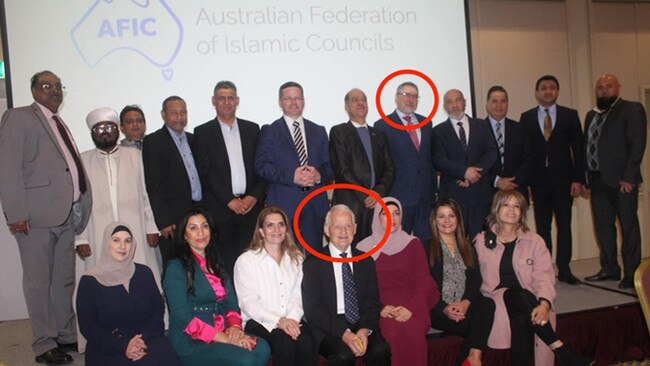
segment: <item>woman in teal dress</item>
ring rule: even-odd
[[[215,228],[207,211],[201,207],[192,207],[184,212],[175,232],[175,255],[166,268],[163,283],[169,308],[169,329],[168,336],[179,356],[182,366],[235,366],[266,366],[270,356],[270,349],[266,341],[244,333],[238,303],[231,280],[220,263],[212,234]]]

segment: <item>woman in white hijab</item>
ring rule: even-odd
[[[430,327],[429,311],[438,302],[439,296],[437,286],[430,275],[424,248],[419,239],[403,231],[401,224],[402,207],[399,201],[391,196],[383,199],[388,208],[387,212],[378,203],[374,210],[372,226],[372,235],[363,240],[357,245],[357,249],[367,252],[379,243],[387,229],[391,234],[379,251],[372,254],[375,261],[379,291],[383,307],[380,314],[380,325],[381,333],[390,345],[393,365],[426,366],[428,362],[427,357],[428,348],[426,342],[426,334]],[[389,228],[387,218],[390,214],[391,220]]]
[[[128,226],[118,221],[108,225],[104,232],[104,239],[97,265],[85,273],[79,284],[76,303],[78,321],[81,333],[87,340],[85,364],[96,366],[132,365],[135,360],[140,365],[179,365],[178,358],[171,344],[164,335],[164,326],[163,322],[164,306],[152,273],[148,267],[133,262],[136,243]]]

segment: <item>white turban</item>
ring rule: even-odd
[[[119,119],[118,115],[116,111],[110,108],[106,107],[102,107],[94,110],[87,115],[86,120],[88,126],[90,130],[97,124],[103,122],[112,122],[119,126]]]

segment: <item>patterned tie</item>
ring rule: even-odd
[[[504,157],[504,144],[503,133],[501,128],[502,126],[501,122],[497,122],[496,125],[496,131],[497,143],[499,150],[501,162],[502,166],[503,165]]]
[[[303,166],[307,164],[307,155],[304,142],[300,128],[299,122],[294,120],[293,125],[294,130],[293,133],[293,138],[296,149],[300,162],[300,166]]]
[[[83,167],[76,149],[72,143],[68,134],[67,130],[57,115],[53,115],[53,119],[62,138],[69,152],[72,157],[77,169],[78,175],[79,185],[79,189],[81,194],[85,194],[87,189],[85,177]]]
[[[347,261],[342,264],[342,272],[344,292],[344,297],[345,317],[348,322],[353,325],[357,323],[360,317],[359,313],[358,304],[356,293],[356,289],[354,280],[350,265]],[[344,258],[348,257],[346,252],[339,255]]]
[[[142,141],[140,140],[135,140],[134,143],[136,148],[140,150],[142,150]]]
[[[544,137],[546,141],[548,141],[551,135],[552,131],[552,122],[551,117],[549,113],[549,109],[545,108],[544,110],[546,114],[545,113],[544,122]]]
[[[603,114],[597,114],[596,121],[589,126],[588,135],[588,147],[587,152],[588,166],[589,170],[594,171],[599,171],[598,152],[598,141],[601,130],[602,124],[605,119]]]
[[[408,133],[414,145],[415,148],[419,153],[420,145],[418,138],[417,133],[414,129],[410,129],[409,128]],[[406,115],[403,117],[409,126],[414,125],[411,121],[411,115]]]
[[[467,148],[467,142],[465,130],[462,122],[458,122],[457,124],[459,127],[459,139],[462,147],[465,151]]]

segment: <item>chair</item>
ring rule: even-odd
[[[646,258],[648,259],[643,260],[641,264],[637,269],[634,276],[634,282],[639,301],[641,305],[648,329],[650,333],[650,302],[649,304],[650,296],[650,258]]]

